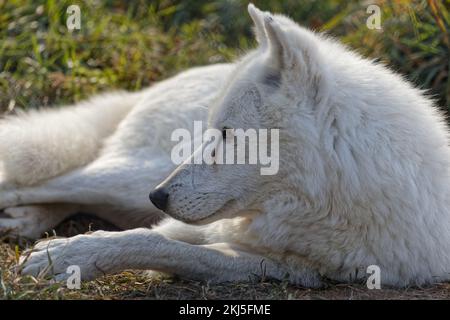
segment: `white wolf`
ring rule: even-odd
[[[418,285],[448,280],[450,268],[450,151],[444,119],[422,93],[386,68],[362,58],[331,39],[302,28],[286,17],[263,12],[249,4],[249,12],[254,24],[259,47],[235,63],[192,69],[139,93],[125,93],[99,97],[82,105],[8,118],[1,123],[0,151],[3,166],[0,205],[3,210],[0,227],[27,236],[35,237],[80,209],[99,215],[125,229],[141,226],[149,227],[164,215],[147,200],[148,192],[164,179],[150,194],[152,202],[170,216],[151,229],[142,228],[120,232],[98,232],[66,239],[56,239],[39,242],[21,261],[24,274],[35,274],[47,270],[50,261],[56,279],[65,279],[68,265],[80,265],[83,280],[126,269],[155,270],[195,279],[214,281],[243,281],[255,276],[287,280],[308,287],[320,286],[323,277],[339,281],[362,280],[369,265],[380,266],[382,284],[395,286]],[[208,118],[209,128],[280,128],[280,164],[277,176],[260,175],[258,165],[181,165],[172,172],[170,133],[177,128],[192,128],[193,121]]]

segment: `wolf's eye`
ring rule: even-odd
[[[227,137],[227,130],[229,130],[229,128],[225,127],[222,129],[222,138],[225,140]]]

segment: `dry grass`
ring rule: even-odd
[[[450,284],[440,284],[424,288],[419,288],[368,290],[364,285],[355,285],[327,283],[326,289],[315,290],[289,285],[284,282],[261,282],[212,285],[202,282],[190,281],[166,277],[155,277],[151,278],[138,271],[126,271],[116,275],[108,275],[97,280],[83,283],[80,290],[69,290],[64,284],[54,283],[46,279],[38,279],[28,276],[22,276],[16,272],[15,268],[17,259],[20,249],[30,245],[26,240],[0,243],[0,299],[145,299],[199,299],[203,300],[214,299],[450,299]],[[112,226],[89,215],[83,215],[67,221],[58,227],[55,232],[59,235],[71,236],[81,232],[99,229],[116,229]]]

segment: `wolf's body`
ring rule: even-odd
[[[285,17],[268,15],[251,6],[249,11],[255,23],[260,47],[235,64],[218,65],[193,69],[141,92],[107,95],[78,106],[6,119],[0,125],[0,149],[3,166],[0,201],[5,216],[0,219],[0,229],[14,228],[21,235],[35,237],[80,209],[96,214],[125,229],[141,226],[149,227],[163,216],[148,200],[148,193],[176,168],[169,157],[173,146],[169,135],[177,128],[193,128],[193,120],[207,120],[214,127],[253,127],[280,128],[280,172],[275,176],[261,177],[249,166],[197,167],[185,164],[177,168],[157,189],[167,193],[166,213],[192,225],[168,218],[152,229],[138,229],[119,232],[102,232],[39,243],[23,264],[25,273],[36,274],[47,266],[50,253],[56,278],[65,278],[68,265],[80,265],[83,279],[92,279],[103,273],[132,268],[162,271],[196,279],[219,281],[246,280],[253,275],[284,279],[307,286],[319,286],[321,275],[339,282],[365,278],[368,265],[380,266],[382,284],[401,286],[445,281],[450,278],[450,151],[444,120],[421,93],[385,68],[363,59],[334,42],[299,27]]]
[[[186,128],[192,130],[194,120],[206,121],[209,106],[224,79],[233,67],[224,64],[193,69],[137,93],[122,92],[103,95],[77,105],[54,110],[33,112],[19,117],[8,118],[1,122],[0,148],[2,156],[4,184],[0,206],[8,211],[33,211],[33,208],[19,209],[16,205],[57,203],[72,204],[70,215],[81,210],[98,215],[122,228],[142,226],[149,227],[162,217],[161,212],[152,205],[148,198],[149,191],[165,178],[175,167],[170,158],[172,146],[176,143],[171,141],[171,132],[177,128]],[[25,216],[23,221],[1,220],[5,227],[16,224],[21,235],[36,238],[66,217],[65,209],[54,214],[55,222],[48,219],[49,224],[28,224]],[[24,200],[16,201],[21,193],[27,193]]]

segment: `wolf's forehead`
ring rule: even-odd
[[[261,95],[258,88],[255,84],[249,84],[245,89],[241,90],[237,96],[230,99],[229,106],[229,110],[233,112],[249,112],[254,110],[249,110],[249,107],[253,107],[258,113],[262,103],[261,99]]]
[[[249,119],[255,119],[259,114],[262,103],[262,98],[258,88],[255,84],[249,84],[247,83],[239,88],[233,88],[222,100],[219,107],[215,110],[210,118],[210,124],[215,127],[227,122],[232,121],[244,122]],[[245,123],[236,123],[236,125],[245,125]]]

